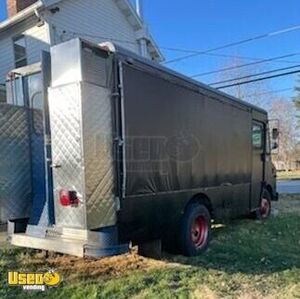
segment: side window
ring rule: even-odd
[[[22,77],[18,77],[14,79],[6,82],[7,98],[7,103],[10,104],[20,106],[24,106],[24,97],[23,82]]]
[[[253,124],[252,129],[252,144],[254,149],[262,149],[263,147],[263,125]]]
[[[14,38],[13,39],[14,54],[15,62],[15,67],[17,68],[22,67],[27,65],[27,60],[26,45],[25,36],[23,35],[21,35]]]

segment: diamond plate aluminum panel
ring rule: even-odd
[[[100,228],[106,226],[113,226],[116,222],[116,203],[114,195],[114,175],[112,134],[112,115],[110,90],[92,84],[82,83],[82,125],[83,133],[82,135],[84,156],[85,174],[85,188],[86,198],[87,224],[89,229]]]
[[[19,218],[24,218],[29,217],[32,204],[31,168],[30,147],[28,116],[28,112],[25,108],[3,104],[0,107],[0,186],[0,221],[5,223],[9,219],[11,220]]]
[[[116,208],[114,190],[114,179],[112,147],[112,117],[110,92],[106,89],[89,83],[75,83],[58,87],[51,88],[49,92],[49,103],[50,107],[52,140],[52,150],[53,162],[60,167],[53,169],[55,198],[55,208],[56,226],[62,227],[96,229],[116,224]],[[62,207],[57,200],[60,189],[75,190],[80,196],[81,201],[78,207]]]
[[[53,164],[59,166],[53,169],[54,199],[55,215],[56,225],[61,227],[86,228],[85,198],[84,195],[84,170],[82,149],[81,142],[81,89],[80,84],[75,83],[49,89],[49,102],[50,120],[52,140],[52,154]],[[81,198],[80,205],[76,207],[70,206],[66,207],[59,204],[59,191],[62,189],[76,191]]]

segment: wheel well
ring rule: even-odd
[[[212,218],[213,218],[214,214],[213,209],[211,202],[211,201],[207,195],[202,193],[198,194],[196,194],[187,204],[185,208],[185,211],[189,205],[192,204],[196,203],[204,205],[208,210]]]

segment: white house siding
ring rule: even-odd
[[[25,31],[24,33],[26,36],[26,40],[27,54],[28,64],[32,64],[37,62],[40,61],[40,57],[42,49],[43,50],[48,50],[48,52],[50,47],[49,44],[48,29],[46,24],[45,24],[41,26],[35,26]]]
[[[6,74],[13,68],[14,64],[14,59],[13,54],[11,41],[10,37],[6,38],[2,38],[0,41],[0,84],[2,84],[5,82]]]
[[[70,1],[65,0],[57,5],[60,9],[60,11],[54,14],[48,13],[47,18],[54,27],[52,32],[53,39],[52,43],[55,44],[65,41],[78,36],[97,43],[110,40],[134,52],[139,53],[139,47],[136,38],[136,33],[133,27],[126,18],[124,14],[113,0],[74,0]]]
[[[20,34],[24,34],[26,39],[26,45],[28,65],[39,61],[40,54],[41,50],[45,49],[45,50],[49,49],[49,42],[47,25],[46,24],[38,26],[36,24],[36,19],[29,19],[21,23],[16,26],[10,28],[5,32],[0,33],[0,84],[5,82],[8,72],[15,68],[15,64],[12,38]]]

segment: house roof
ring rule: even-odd
[[[49,7],[59,3],[65,0],[38,0],[37,2],[16,14],[16,15],[0,23],[0,33],[4,31],[35,14],[38,11]],[[130,23],[136,31],[145,30],[145,26],[142,20],[137,14],[135,10],[129,2],[128,0],[113,0],[124,14]],[[164,59],[163,55],[160,50],[155,41],[149,32],[147,32],[148,46],[150,52],[158,61],[162,61]]]
[[[0,33],[6,30],[22,21],[27,18],[35,14],[35,12],[37,9],[41,9],[44,5],[42,1],[41,0],[37,1],[37,2],[21,11],[12,17],[7,19],[0,23]]]

